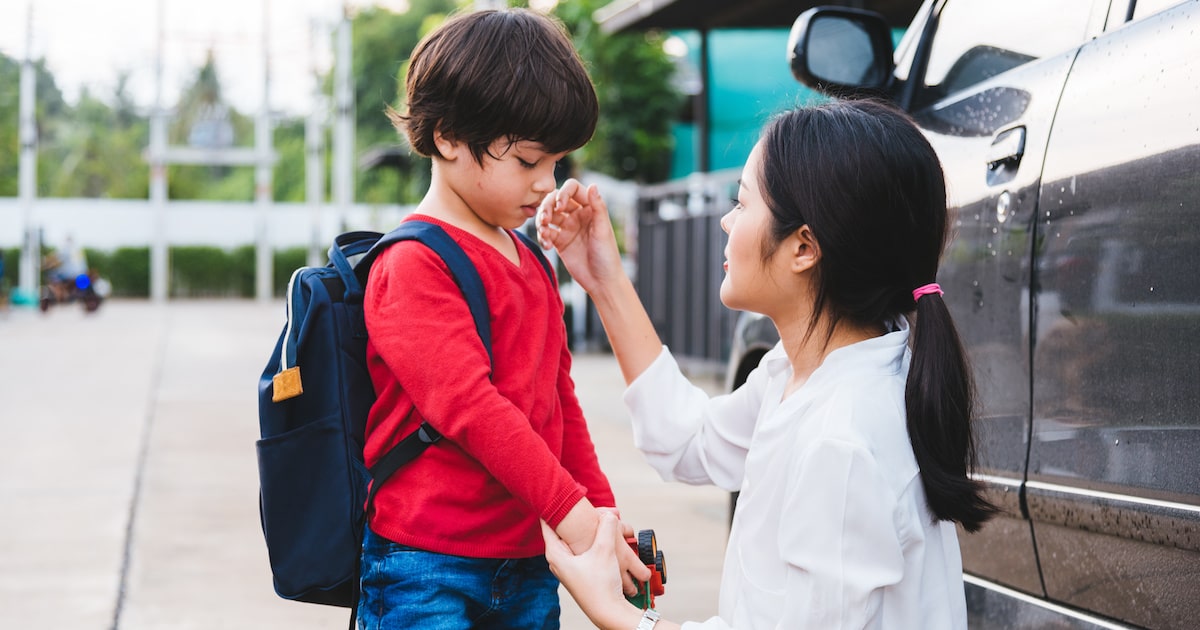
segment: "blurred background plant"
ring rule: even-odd
[[[663,49],[665,34],[654,31],[607,35],[596,25],[592,13],[609,0],[533,0],[534,9],[551,12],[564,21],[593,78],[600,102],[600,118],[594,140],[570,157],[572,172],[588,171],[642,184],[663,181],[670,173],[672,142],[671,125],[686,101],[672,81],[676,63]],[[149,142],[149,110],[134,103],[128,73],[119,74],[114,87],[102,94],[83,86],[74,102],[68,102],[43,58],[36,61],[36,118],[38,130],[37,198],[147,199],[150,169],[144,155]],[[408,0],[406,11],[370,4],[352,12],[353,87],[355,103],[355,146],[360,157],[374,150],[398,151],[404,158],[388,164],[393,168],[359,168],[355,178],[355,200],[368,204],[410,204],[419,200],[428,185],[429,160],[405,153],[406,143],[383,114],[387,105],[403,109],[403,88],[408,56],[420,38],[456,11],[471,9],[472,0]],[[252,147],[254,142],[254,112],[241,112],[227,99],[212,51],[179,93],[168,132],[171,144],[204,147]],[[252,295],[254,288],[254,247],[227,248],[173,245],[170,249],[172,296]],[[170,165],[167,175],[170,200],[252,201],[256,190],[253,167]],[[277,154],[272,187],[275,202],[302,202],[306,200],[304,116],[278,113],[273,125],[273,145]],[[19,150],[18,120],[20,60],[0,53],[0,198],[17,196]],[[149,247],[123,247],[110,251],[87,249],[89,266],[112,281],[115,296],[141,297],[149,294]],[[275,251],[275,294],[285,288],[288,273],[305,261],[302,247]],[[15,287],[19,264],[18,249],[4,250],[3,275]],[[325,197],[330,195],[331,154],[325,151]],[[333,68],[323,78],[327,95],[333,92]],[[527,0],[510,0],[509,5],[529,7]],[[331,146],[328,126],[324,146]]]
[[[593,141],[572,158],[576,167],[640,182],[657,182],[667,177],[671,147],[670,123],[684,101],[670,81],[675,65],[663,50],[664,35],[658,32],[606,35],[597,28],[591,14],[608,0],[564,0],[552,9],[566,24],[593,76],[601,104],[601,119]],[[128,75],[120,76],[112,93],[96,94],[84,87],[75,103],[67,102],[43,59],[37,62],[38,196],[134,199],[147,197],[149,169],[143,154],[148,144],[149,126],[145,112],[135,105],[128,91]],[[473,4],[463,0],[410,0],[408,10],[399,13],[377,5],[355,11],[352,19],[356,141],[360,154],[374,147],[401,146],[402,141],[383,113],[385,106],[401,107],[407,59],[418,39],[452,13]],[[170,130],[171,142],[178,144],[226,143],[235,146],[253,145],[253,113],[242,113],[226,101],[215,62],[211,53],[179,96]],[[171,166],[168,179],[170,199],[248,201],[254,197],[253,168]],[[17,196],[19,60],[0,53],[0,141],[0,196]],[[274,174],[275,201],[303,201],[305,197],[304,166],[304,119],[298,115],[277,119],[274,128],[274,146],[279,155]],[[356,199],[368,203],[411,203],[421,198],[428,181],[428,161],[414,158],[407,169],[370,169],[358,173]],[[515,0],[512,6],[528,6],[528,1]],[[208,133],[197,139],[199,129]]]

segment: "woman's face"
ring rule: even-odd
[[[776,281],[771,257],[764,261],[764,249],[772,217],[759,188],[762,150],[760,142],[753,149],[742,172],[735,205],[721,220],[721,227],[729,236],[725,250],[724,277],[720,289],[721,300],[728,308],[769,314],[769,305],[779,297],[781,286]]]

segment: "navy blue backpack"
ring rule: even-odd
[[[260,513],[276,594],[286,599],[354,608],[358,600],[359,561],[366,508],[378,488],[396,471],[442,437],[427,422],[403,440],[368,471],[363,462],[364,429],[368,413],[376,397],[366,365],[366,330],[363,311],[364,288],[370,266],[384,248],[401,240],[417,240],[441,256],[465,296],[479,335],[491,357],[490,319],[482,282],[470,259],[444,230],[429,222],[407,221],[388,234],[362,231],[339,234],[329,252],[330,262],[324,267],[306,267],[294,271],[287,289],[287,322],[259,382],[259,418],[261,439],[256,443],[260,486]],[[517,233],[552,277],[548,261],[528,237]]]

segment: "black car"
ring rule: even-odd
[[[927,0],[893,52],[891,30],[877,14],[837,7],[811,9],[797,18],[787,52],[797,79],[833,97],[866,94],[887,97],[912,114],[942,158],[955,234],[945,254],[939,280],[972,360],[979,397],[979,474],[1003,513],[974,535],[959,532],[972,628],[1200,628],[1200,1],[1102,0]],[[748,315],[737,324],[727,384],[736,387],[778,337],[770,321]]]

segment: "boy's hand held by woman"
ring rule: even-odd
[[[625,600],[625,595],[636,594],[636,587],[631,591],[630,572],[641,581],[649,578],[649,569],[640,562],[625,541],[625,530],[632,531],[627,524],[621,523],[611,511],[601,511],[592,545],[578,555],[543,521],[542,530],[546,545],[546,557],[554,574],[564,585],[589,618],[599,628],[628,629],[637,628],[643,612]],[[637,574],[620,559],[627,551],[641,572]]]
[[[574,506],[559,524],[557,529],[549,530],[559,545],[563,545],[571,554],[582,554],[594,548],[599,537],[598,528],[607,516],[619,520],[619,514],[613,508],[594,508],[586,498]],[[650,571],[640,560],[635,552],[625,544],[616,548],[614,554],[619,570],[613,573],[619,577],[621,589],[627,595],[637,594],[637,587],[633,580],[645,581],[650,578]],[[617,520],[619,533],[632,535],[633,530],[631,526]],[[549,527],[543,521],[543,536]]]

